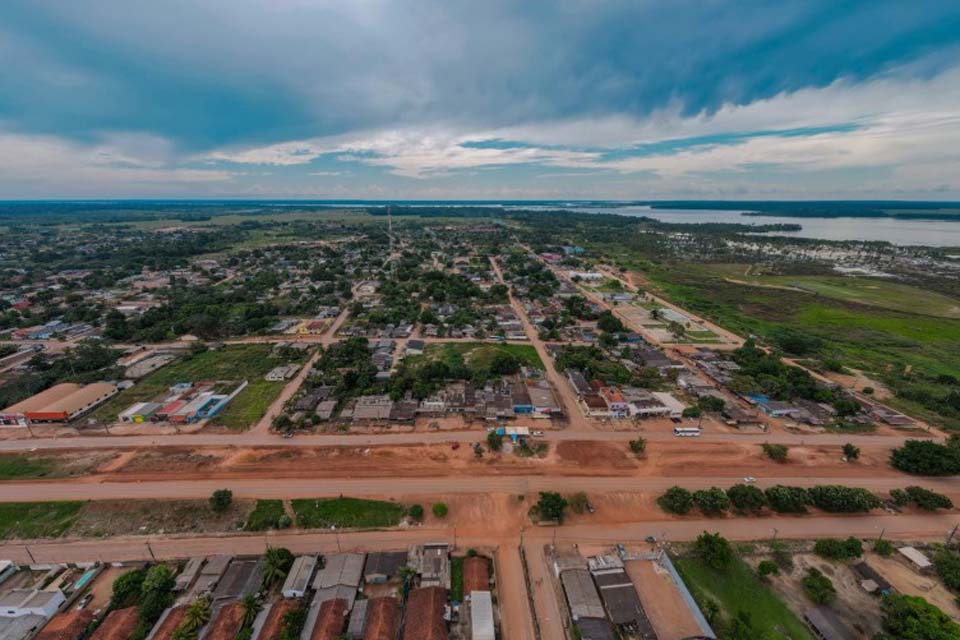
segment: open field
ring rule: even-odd
[[[82,501],[63,501],[59,502],[37,503],[24,502],[0,504],[0,539],[22,538],[27,539],[50,537],[58,537],[71,527],[84,505]]]
[[[257,500],[255,508],[248,517],[244,529],[250,531],[261,531],[276,528],[279,520],[284,514],[283,500]]]
[[[297,499],[290,501],[295,512],[298,526],[306,528],[355,528],[362,529],[392,527],[397,525],[405,512],[405,508],[401,505],[393,502],[340,497],[332,499]]]
[[[69,456],[53,456],[37,454],[10,454],[0,455],[0,481],[5,480],[52,478],[61,478],[86,475],[94,472],[117,455],[111,452],[106,453],[92,452],[86,455],[76,452]]]
[[[675,565],[700,606],[708,599],[715,601],[720,607],[726,619],[731,619],[741,611],[749,613],[754,625],[767,633],[779,632],[781,637],[793,640],[814,640],[805,626],[772,591],[760,583],[746,563],[736,557],[724,571],[713,571],[692,555],[676,558]]]
[[[147,376],[131,388],[121,392],[100,407],[92,414],[94,418],[106,422],[114,421],[119,413],[136,402],[150,401],[162,396],[169,387],[180,382],[215,381],[221,380],[239,383],[248,379],[249,384],[221,413],[212,420],[212,424],[238,429],[245,429],[258,420],[283,388],[284,382],[270,382],[263,379],[264,374],[285,361],[271,356],[271,344],[248,344],[230,346],[183,358]]]
[[[511,355],[519,359],[523,364],[543,369],[543,364],[533,345],[487,343],[481,342],[451,342],[449,343],[434,343],[427,345],[425,356],[429,358],[443,359],[460,356],[471,369],[488,369],[491,363],[498,353],[505,353]]]

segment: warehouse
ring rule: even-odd
[[[0,423],[6,425],[25,426],[29,423],[57,423],[70,421],[89,411],[117,393],[117,389],[113,384],[102,382],[85,385],[80,385],[73,383],[61,383],[0,411]]]

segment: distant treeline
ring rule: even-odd
[[[808,218],[834,218],[847,217],[870,218],[886,218],[960,221],[960,203],[950,202],[865,201],[803,201],[797,202],[775,201],[660,201],[645,203],[655,209],[732,210],[745,210],[744,216],[758,216],[773,215],[785,217]]]

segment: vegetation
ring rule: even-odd
[[[258,499],[254,509],[249,515],[244,528],[248,531],[264,531],[269,529],[280,528],[280,520],[285,517],[283,505],[283,501],[278,499]]]
[[[694,505],[694,499],[692,494],[687,490],[678,486],[673,486],[657,499],[657,504],[666,512],[680,515],[684,515],[690,511]]]
[[[781,513],[805,513],[810,502],[809,494],[805,488],[781,485],[776,485],[765,490],[764,495],[768,504],[772,510]]]
[[[209,499],[210,509],[216,513],[223,513],[230,507],[233,501],[233,493],[228,489],[218,489],[213,492]]]
[[[955,475],[960,474],[960,448],[954,440],[944,446],[930,440],[907,440],[902,447],[893,450],[890,459],[892,466],[904,472],[919,475],[936,476]]]
[[[953,509],[953,504],[950,498],[942,494],[917,486],[908,486],[905,490],[907,498],[915,504],[919,508],[926,511],[935,511],[939,509]]]
[[[860,458],[860,448],[855,446],[850,443],[845,443],[842,448],[844,456],[848,461],[854,461]]]
[[[875,640],[960,640],[960,626],[937,607],[927,602],[924,598],[897,594],[884,597],[882,605],[883,616],[882,627],[884,633],[876,637]]]
[[[424,509],[422,505],[418,504],[414,504],[409,507],[408,511],[408,515],[415,520],[419,522],[423,520],[424,514]]]
[[[555,521],[562,524],[565,510],[568,504],[566,499],[558,493],[554,492],[540,492],[538,501],[534,507],[539,515],[541,520],[550,521]]]
[[[836,597],[836,590],[831,580],[818,569],[814,567],[810,567],[802,580],[802,584],[804,592],[811,601],[818,605],[826,605],[831,603]]]
[[[0,456],[0,480],[30,479],[48,477],[56,472],[57,468],[53,460],[45,458],[39,458],[18,454]]]
[[[583,514],[586,510],[587,505],[589,502],[587,494],[584,492],[577,492],[568,497],[568,504],[572,511],[577,514]]]
[[[451,558],[451,587],[450,592],[452,600],[462,602],[464,598],[464,557],[460,556],[455,556]]]
[[[488,449],[493,452],[497,452],[501,451],[503,444],[503,435],[494,430],[488,432],[486,440]]]
[[[645,454],[647,441],[642,437],[638,437],[629,441],[629,447],[632,453],[639,457]]]
[[[845,560],[860,557],[863,553],[863,546],[859,539],[853,537],[849,537],[843,540],[839,539],[828,538],[817,540],[814,546],[814,552],[822,557],[833,560]]]
[[[728,567],[734,558],[734,553],[732,548],[728,541],[718,533],[713,533],[703,532],[697,539],[694,544],[693,551],[703,564],[715,571],[721,571]]]
[[[823,511],[845,513],[866,512],[882,506],[882,501],[866,489],[847,487],[839,485],[820,485],[808,489],[807,493],[812,504]]]
[[[693,493],[693,499],[697,507],[706,515],[720,515],[729,509],[730,505],[730,500],[724,490],[717,487],[711,487],[710,489],[704,490],[698,490]]]
[[[358,528],[362,529],[392,527],[397,525],[405,512],[403,506],[393,502],[370,500],[344,497],[329,499],[295,499],[291,501],[298,525],[303,528]]]
[[[60,501],[58,502],[22,502],[0,503],[0,539],[10,539],[14,538],[25,539],[59,537],[72,525],[85,503],[80,501]]]
[[[210,621],[212,614],[212,603],[209,596],[202,596],[189,605],[185,613],[184,618],[175,630],[172,636],[172,640],[196,640],[201,629]]]
[[[895,549],[892,543],[884,539],[877,539],[873,545],[873,551],[882,557],[889,557],[894,553]]]
[[[948,549],[941,549],[936,552],[933,559],[936,570],[941,579],[948,588],[954,591],[960,591],[960,554]]]
[[[432,507],[432,512],[435,517],[440,518],[445,518],[448,514],[448,509],[447,505],[443,502],[436,502]]]
[[[173,571],[166,564],[158,564],[145,569],[136,569],[123,574],[114,582],[109,606],[110,610],[138,606],[138,623],[130,636],[130,640],[143,640],[149,633],[165,609],[172,605],[174,598],[173,591],[175,584]]]
[[[288,549],[281,547],[275,547],[269,546],[264,555],[262,582],[262,586],[264,590],[268,590],[285,579],[294,561],[294,556]]]
[[[759,513],[767,504],[767,500],[764,492],[754,485],[737,484],[730,487],[727,491],[727,495],[734,508],[741,512],[748,513]]]
[[[762,560],[758,565],[757,569],[760,576],[779,575],[780,569],[778,564],[771,560]]]
[[[764,454],[771,460],[782,463],[787,460],[789,449],[786,445],[764,443],[762,447]]]

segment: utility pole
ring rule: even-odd
[[[151,545],[149,541],[146,541],[146,545],[152,559],[155,563],[157,559],[155,555]]]
[[[953,527],[953,528],[948,535],[946,541],[946,546],[949,547],[957,531],[960,526],[960,522]]]
[[[30,558],[31,564],[36,564],[36,561],[31,551],[30,550],[28,545],[24,545],[24,548],[29,558]]]

